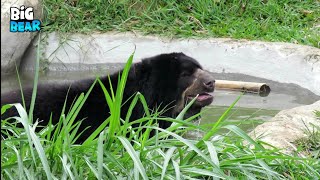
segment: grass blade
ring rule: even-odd
[[[199,95],[195,95],[197,96],[191,100],[193,101],[190,101],[187,105],[179,114],[176,118],[176,119],[181,120],[183,120],[183,118],[188,109],[190,108],[195,101]],[[175,126],[175,123],[174,123],[170,126]]]
[[[221,128],[221,123],[224,121],[231,110],[236,104],[239,101],[243,94],[241,94],[229,107],[218,120],[214,125],[210,131],[206,134],[204,136],[202,139],[204,141],[208,141],[218,130],[220,126]]]
[[[98,144],[97,159],[98,176],[98,179],[101,180],[102,180],[103,170],[103,147],[104,145],[103,140],[104,136],[104,132],[102,131],[99,136],[98,140]]]
[[[231,110],[236,104],[240,99],[243,94],[244,93],[242,93],[223,114],[214,125],[210,131],[203,136],[202,141],[200,141],[195,145],[198,147],[200,147],[203,143],[204,141],[208,141],[218,130],[220,126],[221,128],[221,123],[224,121]],[[183,160],[183,164],[185,164],[196,155],[194,151],[193,153],[191,153]]]
[[[245,140],[249,142],[254,145],[257,149],[262,150],[265,148],[263,146],[259,144],[250,137],[242,130],[236,126],[234,125],[229,125],[222,127],[228,129],[241,137]]]
[[[121,142],[128,153],[133,161],[140,174],[144,180],[148,179],[148,177],[147,177],[145,169],[140,160],[138,156],[130,143],[126,138],[122,137],[118,137],[118,138]]]
[[[167,149],[167,153],[166,151],[164,162],[162,167],[161,180],[163,180],[167,169],[168,164],[176,148],[177,147],[171,147],[171,149],[170,147],[168,151]]]
[[[181,171],[178,163],[173,160],[172,159],[173,166],[175,170],[176,179],[181,179],[181,172],[179,171]]]
[[[194,168],[183,168],[180,170],[187,172],[185,173],[191,174],[189,173],[199,174],[199,176],[209,176],[215,178],[227,179],[226,177],[222,177],[216,173],[215,172],[204,169],[201,169],[193,167]]]
[[[213,161],[208,157],[199,149],[193,144],[188,140],[174,133],[161,128],[155,127],[145,127],[148,128],[152,128],[166,133],[180,141],[186,145],[193,151],[189,153],[193,153],[196,152],[196,154],[200,156],[206,161],[210,164],[211,164],[213,168],[219,175],[220,178],[225,177],[225,174],[217,167]]]
[[[91,143],[98,134],[102,132],[109,123],[110,119],[110,117],[104,121],[91,135],[87,138],[83,144],[85,146],[86,146]]]
[[[37,46],[37,54],[35,68],[34,82],[33,87],[32,95],[30,104],[29,115],[29,122],[33,123],[33,113],[36,97],[38,83],[39,73],[40,50],[40,46],[41,32],[39,35]]]
[[[98,172],[94,167],[93,165],[88,158],[89,157],[84,157],[85,161],[91,170],[94,175],[95,175],[98,180],[99,177]]]
[[[4,104],[1,108],[1,115],[2,115],[9,109],[14,105],[8,104],[5,105]]]
[[[213,162],[219,167],[219,161],[216,150],[212,143],[208,141],[204,141],[208,148],[208,151]]]
[[[26,131],[28,138],[30,147],[32,153],[33,149],[32,144],[34,144],[34,148],[35,147],[41,161],[44,169],[47,176],[47,179],[52,179],[51,174],[50,168],[48,162],[48,161],[43,148],[39,140],[31,126],[28,123],[27,115],[21,104],[14,104],[20,116],[21,117],[15,117],[15,119],[22,123]]]

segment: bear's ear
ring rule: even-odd
[[[182,56],[186,56],[181,52],[174,52],[176,53],[171,53],[171,57],[169,57],[173,60],[177,60],[175,61],[179,60]]]
[[[184,57],[182,56],[187,56],[182,52],[177,52],[170,54],[177,58]]]

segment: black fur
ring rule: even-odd
[[[196,60],[181,53],[171,53],[169,54],[163,54],[149,58],[143,59],[141,62],[133,64],[130,70],[125,88],[123,102],[137,92],[141,92],[144,96],[150,109],[158,107],[161,105],[160,110],[170,103],[169,107],[173,107],[182,97],[183,92],[194,80],[193,74],[198,68],[203,69]],[[68,97],[66,111],[67,113],[74,99],[79,96],[81,92],[86,92],[93,83],[93,79],[75,81],[71,84],[65,84],[61,85],[53,84],[39,85],[36,100],[34,112],[34,119],[38,119],[41,125],[47,125],[52,111],[52,119],[54,124],[58,122],[65,99],[68,91]],[[79,142],[83,142],[109,115],[109,109],[99,83],[96,84],[77,117],[77,120],[84,119],[80,128],[80,132],[87,127],[91,127],[80,137]],[[1,96],[1,105],[12,103],[21,103],[21,99],[20,90],[15,90]],[[144,111],[140,103],[135,107],[130,120],[138,119],[144,115]],[[27,105],[30,104],[32,89],[28,88],[23,91]],[[113,90],[117,90],[118,72],[110,76],[113,88]],[[124,118],[131,102],[130,100],[121,108],[121,117]],[[175,108],[171,108],[161,115],[168,117],[174,117],[178,114],[172,110]],[[2,116],[2,119],[18,114],[12,109]],[[110,89],[109,85],[108,76],[101,77],[101,81],[103,82],[107,89]],[[170,122],[159,122],[159,127],[166,128],[170,126]],[[201,108],[197,108],[192,114],[198,113]]]

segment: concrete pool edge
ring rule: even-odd
[[[297,150],[295,143],[295,141],[308,136],[306,132],[308,130],[312,132],[317,129],[314,127],[320,127],[320,120],[315,115],[314,111],[320,111],[320,100],[310,105],[301,106],[294,108],[281,111],[277,114],[270,120],[258,126],[248,134],[254,139],[258,139],[271,145],[281,149],[282,152],[289,154]]]

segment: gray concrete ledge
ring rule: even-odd
[[[250,134],[250,136],[256,139],[259,139],[276,147],[281,148],[283,152],[289,153],[289,154],[297,150],[297,148],[295,145],[295,141],[304,137],[308,137],[308,131],[313,132],[317,131],[316,127],[320,127],[320,119],[317,119],[314,114],[315,110],[320,110],[320,100],[310,105],[301,106],[294,108],[280,111],[278,114],[269,121],[257,126]]]

